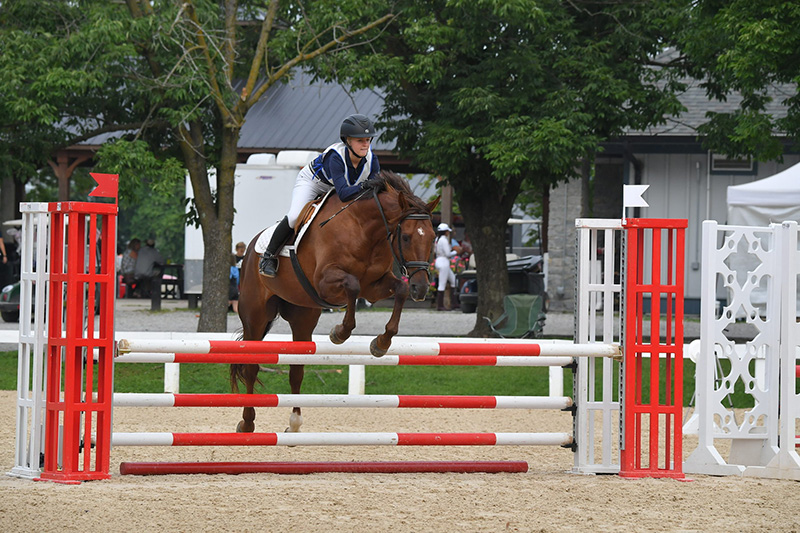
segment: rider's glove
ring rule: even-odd
[[[372,191],[376,193],[380,192],[384,189],[383,184],[385,183],[381,180],[375,179],[366,180],[360,184],[361,191]]]

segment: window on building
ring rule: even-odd
[[[721,173],[753,173],[755,169],[753,161],[751,157],[741,158],[731,158],[724,155],[711,153],[711,171]]]

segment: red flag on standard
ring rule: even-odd
[[[90,176],[94,178],[98,185],[94,190],[89,193],[89,196],[96,197],[110,197],[115,199],[116,202],[118,195],[118,187],[119,175],[114,174],[90,173]]]

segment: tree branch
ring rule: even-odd
[[[223,55],[226,65],[226,79],[232,80],[234,70],[236,39],[237,32],[236,29],[237,24],[238,2],[235,0],[227,0],[225,4],[225,41],[223,47]]]
[[[267,62],[268,42],[277,13],[279,0],[271,0],[267,14],[262,24],[261,31],[257,47],[246,84],[241,93],[241,102],[247,102],[248,97],[252,92],[256,84],[263,60],[266,67]]]
[[[209,71],[208,80],[210,85],[212,96],[223,118],[223,123],[236,123],[233,115],[226,105],[222,96],[222,92],[217,79],[218,72],[210,53],[203,29],[197,17],[195,7],[192,0],[186,0],[185,4],[187,17],[194,24],[197,39],[197,43],[201,48]]]
[[[147,15],[148,16],[152,15],[152,8],[147,0],[127,0],[127,5],[131,14],[134,19],[142,18]],[[140,49],[140,52],[147,62],[154,76],[158,77],[161,73],[161,67],[149,46],[142,44],[133,44]]]
[[[268,80],[257,89],[248,100],[247,109],[257,102],[270,86],[287,74],[290,70],[299,64],[313,59],[322,54],[354,37],[362,34],[394,18],[395,14],[388,14],[376,20],[351,32],[347,31],[340,37],[336,37],[325,44],[308,53],[301,52],[283,65],[276,71],[270,75]]]

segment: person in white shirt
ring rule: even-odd
[[[437,310],[442,311],[447,310],[444,305],[444,296],[448,281],[454,289],[456,285],[455,275],[450,265],[451,258],[457,255],[459,252],[451,247],[450,234],[452,230],[447,223],[440,223],[437,229],[438,236],[436,242],[436,253],[435,266],[438,271],[437,304]]]

